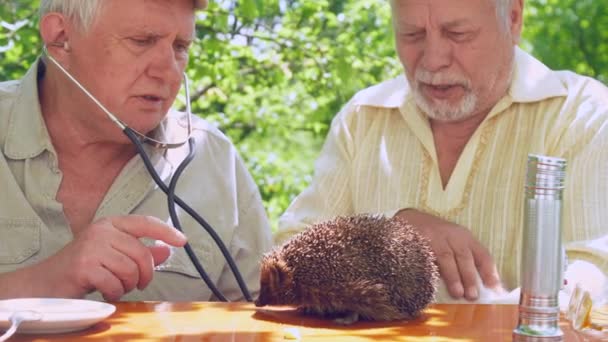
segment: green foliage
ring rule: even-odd
[[[35,59],[40,46],[40,41],[38,33],[37,18],[38,1],[27,1],[4,1],[0,2],[0,80],[18,79],[23,76],[31,64]]]
[[[313,162],[327,131],[331,119],[354,92],[400,72],[394,55],[390,32],[389,7],[382,1],[371,2],[306,0],[300,1],[252,0],[248,1],[213,1],[198,22],[199,43],[193,49],[189,71],[198,89],[194,92],[205,96],[198,97],[193,107],[206,118],[214,122],[231,137],[245,158],[259,186],[273,222],[290,202],[310,181]]]
[[[597,78],[608,83],[608,11],[605,0],[529,0],[527,4],[526,21],[524,36],[527,40],[527,49],[545,63],[554,69],[567,69]]]
[[[192,48],[189,69],[194,111],[214,123],[232,139],[239,149],[259,186],[273,224],[296,194],[309,184],[314,160],[321,146],[332,118],[355,92],[400,73],[401,68],[394,54],[388,0],[211,0],[208,10],[198,13],[197,29],[198,41]],[[523,46],[554,69],[568,69],[608,81],[608,13],[601,0],[528,0]],[[20,78],[40,53],[40,41],[37,31],[37,0],[1,0],[0,5],[0,80]]]

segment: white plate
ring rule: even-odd
[[[111,315],[116,310],[115,306],[107,303],[87,300],[52,298],[23,298],[19,299],[0,300],[0,331],[6,330],[11,326],[10,317],[14,312],[24,310],[29,310],[37,312],[41,314],[41,319],[37,321],[23,321],[18,328],[18,333],[60,333],[71,332],[85,329],[103,320]]]

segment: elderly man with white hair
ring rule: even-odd
[[[188,114],[171,109],[181,85],[188,58],[189,48],[195,39],[195,11],[205,7],[205,0],[41,0],[40,33],[47,51],[20,81],[0,82],[0,190],[0,298],[32,297],[101,298],[108,300],[160,300],[187,301],[216,299],[193,263],[198,259],[209,279],[226,299],[239,300],[245,296],[214,241],[184,210],[176,210],[184,235],[175,229],[162,188],[153,181],[132,142],[122,131],[140,132],[142,141],[161,141],[143,148],[162,182],[169,182],[191,150],[194,156],[176,186],[176,194],[212,226],[239,268],[244,282],[254,296],[259,286],[259,259],[271,246],[270,228],[258,189],[231,142],[212,125],[197,117],[188,118]],[[187,239],[194,255],[190,256],[181,248]],[[183,143],[188,132],[189,126],[194,144]]]
[[[438,302],[456,299],[479,300],[482,288],[513,290],[520,285],[525,172],[528,153],[565,158],[568,164],[563,203],[563,241],[571,263],[566,276],[570,287],[579,282],[598,293],[605,284],[608,254],[608,175],[608,89],[598,81],[566,71],[553,71],[517,47],[522,29],[524,0],[393,0],[391,2],[397,53],[404,67],[405,75],[358,92],[335,118],[316,166],[312,185],[296,198],[281,219],[276,240],[282,241],[311,223],[336,216],[360,213],[381,213],[404,217],[427,237],[436,255],[441,276],[450,296],[438,296]]]

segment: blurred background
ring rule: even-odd
[[[198,40],[192,49],[188,73],[191,79],[193,112],[216,124],[235,143],[259,187],[274,229],[280,215],[295,196],[308,185],[311,179],[314,161],[321,147],[332,118],[355,92],[401,73],[400,65],[393,50],[389,0],[211,0],[208,10],[199,13],[197,24]],[[524,38],[521,46],[553,69],[568,69],[608,83],[608,0],[527,0],[526,4]],[[38,0],[0,0],[0,81],[21,78],[41,51],[37,25]],[[183,108],[183,96],[175,106]]]

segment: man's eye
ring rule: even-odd
[[[426,33],[422,32],[407,32],[400,35],[406,40],[409,41],[416,41],[424,37]]]
[[[175,50],[179,52],[188,52],[189,49],[189,45],[187,44],[175,44]]]
[[[139,46],[147,46],[153,43],[155,39],[151,38],[130,38],[131,41],[135,44]]]
[[[449,31],[448,34],[448,36],[452,39],[456,41],[465,41],[470,39],[471,37],[471,33],[469,32]]]

